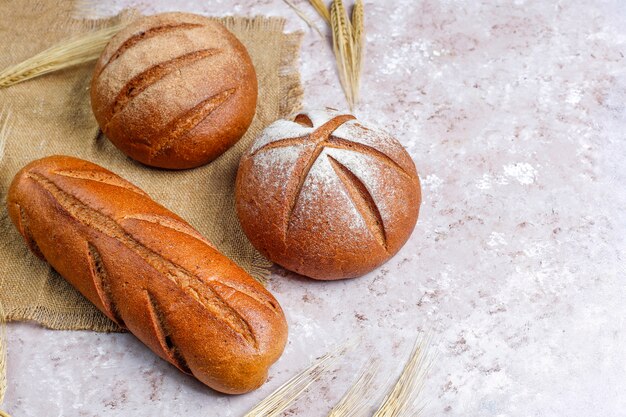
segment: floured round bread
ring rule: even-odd
[[[236,182],[236,206],[239,219],[244,231],[254,246],[272,261],[290,270],[316,279],[327,280],[349,278],[365,274],[391,258],[406,242],[416,224],[421,199],[419,179],[413,161],[397,140],[382,130],[358,121],[351,115],[339,113],[333,110],[303,112],[292,121],[279,120],[267,128],[242,158]]]
[[[198,15],[183,13],[164,13],[139,19],[130,24],[111,39],[97,62],[91,85],[91,101],[94,114],[103,132],[115,145],[129,156],[145,164],[158,167],[177,169],[196,167],[215,159],[240,139],[249,127],[255,113],[257,94],[257,82],[254,68],[245,48],[238,39],[220,23]]]

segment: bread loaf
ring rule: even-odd
[[[354,116],[331,110],[305,112],[297,116],[294,121],[280,120],[269,126],[242,157],[236,183],[236,205],[238,217],[245,233],[256,248],[277,264],[303,275],[322,280],[339,279],[355,277],[370,271],[389,259],[404,245],[416,224],[421,200],[419,179],[412,159],[397,140],[383,130],[359,121]]]
[[[186,373],[191,374],[210,387],[225,393],[243,393],[259,387],[265,381],[269,367],[282,353],[287,338],[287,326],[281,307],[267,290],[221,253],[186,222],[154,201],[138,187],[93,163],[65,156],[53,156],[31,162],[16,175],[9,189],[7,203],[10,217],[32,251],[48,263],[114,322],[129,330],[158,355]]]
[[[164,13],[138,19],[116,34],[107,45],[96,64],[91,85],[91,101],[94,114],[103,132],[115,145],[129,156],[145,164],[157,167],[179,169],[195,167],[211,161],[237,142],[247,130],[255,113],[257,94],[257,83],[255,71],[247,51],[240,41],[220,23],[202,16],[186,13]]]

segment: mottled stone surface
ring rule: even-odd
[[[290,326],[290,342],[282,359],[272,369],[270,381],[256,393],[237,397],[219,396],[159,359],[130,335],[48,331],[26,323],[9,325],[9,383],[4,407],[15,416],[191,415],[239,416],[314,358],[351,335],[362,336],[362,342],[344,363],[293,406],[286,415],[323,416],[339,398],[371,351],[383,358],[384,373],[376,381],[381,388],[387,376],[397,374],[418,330],[432,329],[437,356],[422,396],[428,416],[623,416],[626,412],[626,312],[625,297],[626,167],[626,9],[621,1],[393,1],[366,1],[367,49],[358,117],[381,124],[396,134],[414,158],[423,182],[424,199],[419,224],[405,248],[385,266],[358,280],[322,284],[292,276],[277,268],[269,286],[285,308]],[[93,13],[114,13],[127,4],[139,4],[148,11],[185,10],[209,14],[278,15],[289,18],[288,30],[305,29],[301,65],[307,106],[345,107],[329,42],[311,30],[280,0],[244,1],[156,1],[135,3],[123,0],[100,6]],[[305,1],[296,2],[322,26]]]

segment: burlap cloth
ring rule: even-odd
[[[88,90],[93,63],[55,73],[0,90],[0,108],[10,106],[12,113],[12,132],[7,141],[0,169],[0,190],[2,202],[0,209],[0,298],[6,320],[33,320],[53,329],[88,329],[100,331],[114,331],[118,328],[86,300],[46,264],[30,253],[8,217],[5,202],[8,187],[15,173],[29,161],[52,154],[65,154],[93,161],[131,181],[146,191],[157,201],[183,217],[226,254],[256,277],[262,277],[270,264],[249,244],[238,223],[234,210],[234,180],[240,156],[251,141],[267,125],[277,119],[292,114],[300,105],[301,87],[297,70],[297,58],[300,34],[283,34],[283,19],[259,17],[253,18],[229,17],[221,20],[246,46],[254,62],[259,82],[259,100],[255,119],[244,138],[234,147],[210,165],[195,169],[177,172],[147,168],[129,159],[100,134],[91,110]],[[1,0],[0,5],[0,69],[15,64],[64,39],[127,18],[128,14],[103,21],[72,20],[73,1],[47,1]]]

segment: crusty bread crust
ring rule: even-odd
[[[238,141],[246,131],[254,117],[257,97],[257,79],[251,59],[242,43],[220,23],[198,15],[186,13],[164,13],[138,19],[114,36],[104,50],[96,64],[91,85],[91,101],[94,114],[103,132],[115,145],[129,156],[147,165],[164,168],[181,169],[199,166],[216,158]]]
[[[128,329],[158,355],[184,372],[191,374],[210,387],[225,393],[243,393],[261,386],[267,377],[268,368],[282,354],[287,336],[286,320],[279,304],[266,289],[216,249],[184,220],[155,202],[144,192],[129,182],[93,163],[65,156],[53,156],[31,162],[16,175],[10,187],[7,200],[9,215],[33,252],[46,261],[113,321]]]
[[[421,198],[419,177],[412,159],[397,140],[383,130],[356,120],[354,116],[330,110],[302,112],[293,120],[280,120],[269,126],[242,157],[236,181],[236,209],[242,228],[254,246],[272,261],[292,271],[320,280],[352,278],[365,274],[390,259],[406,242],[415,226],[418,216]]]

